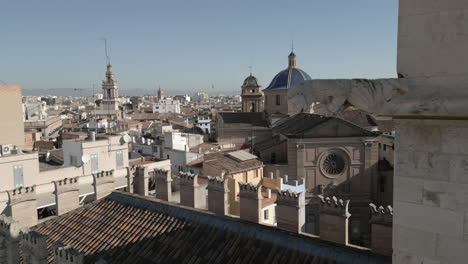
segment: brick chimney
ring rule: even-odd
[[[172,189],[171,185],[172,179],[169,171],[168,170],[158,169],[154,169],[154,176],[155,184],[156,198],[166,201],[171,201],[172,199]]]
[[[180,202],[182,205],[191,207],[195,208],[199,208],[201,203],[201,202],[198,198],[200,197],[199,192],[198,175],[189,173],[181,172],[179,173],[180,183]]]
[[[134,193],[145,196],[148,196],[149,186],[149,175],[148,170],[146,167],[142,166],[137,166],[135,172],[133,185],[134,187]]]
[[[68,212],[73,210],[79,207],[79,184],[78,177],[73,178],[67,178],[58,181],[54,181],[55,189],[55,198],[57,210],[57,215],[61,215]]]
[[[46,240],[47,242],[47,236],[41,234],[35,231],[31,231],[21,235],[21,252],[25,263],[48,264],[48,252],[47,245]]]
[[[53,245],[54,251],[54,259],[56,264],[83,264],[84,262],[84,254],[78,250],[70,246],[66,246],[61,243],[60,241],[56,241]]]
[[[328,197],[318,196],[321,200],[320,216],[319,225],[319,234],[321,239],[341,244],[348,245],[348,220],[351,215],[348,211],[348,208],[350,200],[345,200],[337,199],[334,195],[332,198]]]
[[[7,263],[19,263],[19,255],[20,257],[19,248],[19,241],[21,232],[27,230],[27,228],[21,228],[17,222],[13,221],[11,217],[8,217],[4,215],[0,215],[0,260],[4,260],[6,264]]]
[[[284,191],[280,190],[277,190],[276,210],[276,214],[277,226],[278,228],[297,233],[301,232],[305,221],[305,215],[304,200],[303,193],[299,193],[293,192],[289,190]]]
[[[369,222],[371,225],[371,249],[375,252],[384,255],[391,256],[393,251],[392,246],[392,235],[393,213],[393,209],[391,206],[383,207],[382,206],[378,207],[374,204],[370,203],[371,218]]]
[[[208,184],[207,188],[208,192],[208,210],[216,214],[221,215],[227,215],[229,211],[229,206],[228,195],[229,191],[228,186],[228,181],[224,179],[217,177],[208,177]]]
[[[30,227],[36,225],[38,221],[37,210],[37,199],[35,190],[35,186],[30,187],[20,187],[11,191],[7,191],[9,199],[7,208],[12,219],[17,222],[19,226],[24,227]]]
[[[240,202],[240,218],[249,221],[256,223],[260,223],[262,215],[262,209],[261,202],[263,198],[261,192],[261,185],[257,186],[250,183],[245,183],[239,182],[239,186],[240,192],[239,190]]]
[[[95,174],[92,174],[93,178],[93,183],[95,195],[95,200],[98,200],[110,194],[114,189],[114,179],[113,170],[109,170],[111,171],[102,171]]]

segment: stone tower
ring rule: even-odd
[[[163,98],[163,91],[161,87],[159,85],[158,94],[157,92],[157,97],[158,101],[162,100]]]
[[[242,90],[242,95],[241,93],[242,101],[242,112],[261,112],[264,110],[263,99],[263,94],[260,90],[260,86],[258,82],[257,78],[250,74],[244,81],[243,85],[241,86]]]
[[[102,83],[103,99],[101,105],[101,113],[102,113],[112,118],[119,118],[119,108],[118,91],[117,82],[114,77],[112,70],[112,64],[107,64],[106,76]]]

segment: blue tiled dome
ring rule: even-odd
[[[288,58],[289,58],[289,67],[286,69],[278,73],[273,79],[269,86],[263,90],[284,89],[288,89],[292,86],[300,84],[306,80],[311,80],[311,77],[307,73],[300,69],[295,67],[295,54],[291,53]]]

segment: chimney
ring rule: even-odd
[[[109,170],[111,171],[103,171],[93,174],[92,173],[93,179],[93,184],[95,195],[95,200],[98,200],[110,194],[114,189],[114,179],[113,170]]]
[[[48,264],[48,250],[46,240],[47,242],[47,236],[35,231],[31,231],[21,235],[21,250],[22,258],[28,262],[26,263]]]
[[[134,193],[145,196],[148,196],[149,186],[149,175],[148,170],[146,167],[142,166],[137,166],[135,172],[133,185],[134,189]]]
[[[172,199],[172,189],[171,184],[172,180],[171,176],[170,171],[161,169],[155,169],[154,172],[154,176],[156,192],[156,198],[166,201],[171,201]]]
[[[261,202],[263,198],[261,192],[261,185],[257,186],[250,183],[245,183],[239,182],[239,186],[240,192],[239,190],[240,202],[240,218],[249,221],[256,223],[260,223],[262,215],[262,209]]]
[[[277,200],[276,213],[277,227],[284,230],[297,233],[301,232],[304,225],[305,219],[305,211],[304,204],[305,202],[303,193],[299,193],[293,192],[289,190],[284,191],[282,190],[277,190]]]
[[[37,210],[37,199],[35,190],[35,186],[30,187],[20,187],[11,191],[7,191],[9,199],[8,201],[7,208],[12,219],[17,222],[19,226],[24,227],[30,227],[36,225],[38,221]]]
[[[73,178],[67,178],[58,181],[54,181],[55,189],[55,198],[57,211],[57,215],[61,215],[68,212],[73,210],[79,207],[79,186],[78,177]]]
[[[319,218],[319,234],[320,238],[324,240],[346,245],[348,244],[348,220],[351,215],[348,211],[348,208],[350,200],[345,200],[337,199],[334,195],[332,198],[319,195],[321,202],[320,214]]]
[[[198,179],[198,175],[193,174],[189,173],[181,172],[179,173],[180,183],[180,202],[182,205],[191,207],[195,208],[199,208],[201,203],[199,191]]]
[[[372,251],[383,255],[392,256],[392,233],[393,213],[393,209],[391,206],[383,207],[382,206],[378,207],[372,203],[368,206],[370,206],[371,214],[371,218],[369,222],[371,225],[371,247]]]
[[[54,250],[53,249],[54,255],[54,259],[56,264],[83,264],[84,262],[84,254],[78,250],[70,246],[66,246],[61,243],[60,241],[56,241],[52,246]]]
[[[19,252],[19,248],[20,232],[27,230],[27,228],[21,228],[15,220],[14,222],[11,218],[4,215],[0,215],[0,259],[8,263],[19,263],[20,254]]]
[[[217,177],[212,177],[208,176],[208,188],[207,186],[208,194],[208,210],[216,214],[221,215],[227,215],[229,211],[229,206],[228,195],[229,191],[228,186],[228,181],[224,179]]]

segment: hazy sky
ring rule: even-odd
[[[293,39],[298,67],[305,71],[313,78],[373,78],[396,77],[397,0],[307,0],[299,1],[253,0],[249,1],[237,0],[185,0],[149,1],[132,0],[48,1],[0,0],[0,79],[9,84],[19,84],[26,89],[92,87],[93,83],[100,85],[105,69],[104,46],[101,37],[108,37],[111,53],[111,60],[120,88],[125,89],[137,88],[152,89],[159,84],[166,90],[184,90],[188,92],[209,91],[212,82],[217,90],[232,91],[238,90],[244,79],[249,73],[249,65],[253,63],[253,72],[263,87],[267,86],[276,73],[285,68]]]

